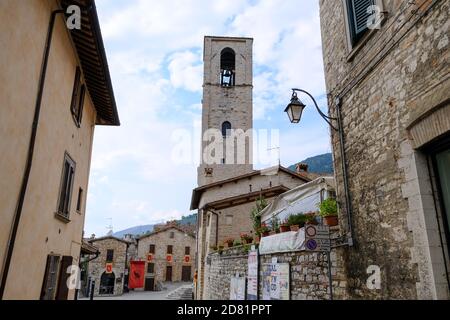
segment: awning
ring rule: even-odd
[[[266,222],[275,217],[282,221],[295,214],[305,213],[318,210],[318,205],[322,199],[327,199],[329,190],[334,192],[334,179],[330,177],[320,177],[313,181],[295,188],[280,195],[268,206],[261,213],[262,222]]]

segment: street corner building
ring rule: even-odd
[[[340,119],[343,142],[341,149],[338,132],[332,136],[338,197],[341,205],[341,229],[346,230],[351,245],[345,253],[345,267],[349,299],[449,299],[449,250],[448,243],[450,231],[450,138],[449,21],[450,2],[445,0],[425,1],[352,0],[330,1],[320,0],[320,8],[325,74],[331,116]],[[368,271],[370,266],[380,267],[380,286],[367,286]],[[373,16],[366,8],[376,5]]]
[[[0,5],[0,25],[2,29],[0,59],[0,174],[0,248],[1,274],[0,299],[74,299],[75,289],[66,285],[68,267],[72,265],[78,266],[82,240],[94,130],[96,125],[119,126],[119,120],[95,5],[94,1],[63,1],[49,0],[27,1],[1,0]],[[69,4],[77,4],[81,9],[81,29],[68,29],[66,21],[69,16],[65,13]]]
[[[82,290],[85,296],[90,296],[92,283],[94,282],[94,296],[119,296],[124,293],[124,289],[128,284],[129,264],[134,254],[136,245],[134,239],[130,238],[121,239],[113,236],[106,236],[98,238],[90,239],[87,241],[98,250],[99,254],[88,261],[85,274],[88,276],[82,280],[84,285]]]
[[[142,236],[137,239],[137,262],[145,263],[145,279],[137,289],[148,291],[160,291],[163,287],[163,283],[168,282],[192,282],[194,274],[196,239],[194,235],[176,225],[168,225],[155,230],[151,233]]]

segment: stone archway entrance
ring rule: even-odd
[[[115,274],[113,273],[107,274],[109,273],[104,272],[101,277],[100,283],[99,294],[102,295],[113,295],[114,293],[115,279]]]

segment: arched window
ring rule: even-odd
[[[222,124],[222,134],[224,138],[229,137],[231,134],[231,129],[232,127],[230,122],[227,121]]]
[[[221,66],[220,64],[221,72],[221,85],[225,87],[230,87],[235,85],[235,51],[230,48],[226,48],[222,50],[221,55]]]

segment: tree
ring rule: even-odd
[[[256,235],[260,235],[261,223],[261,217],[260,213],[266,208],[268,204],[266,200],[265,200],[263,196],[261,196],[256,200],[256,204],[254,208],[252,209],[251,214],[251,218],[253,222],[253,226]]]

